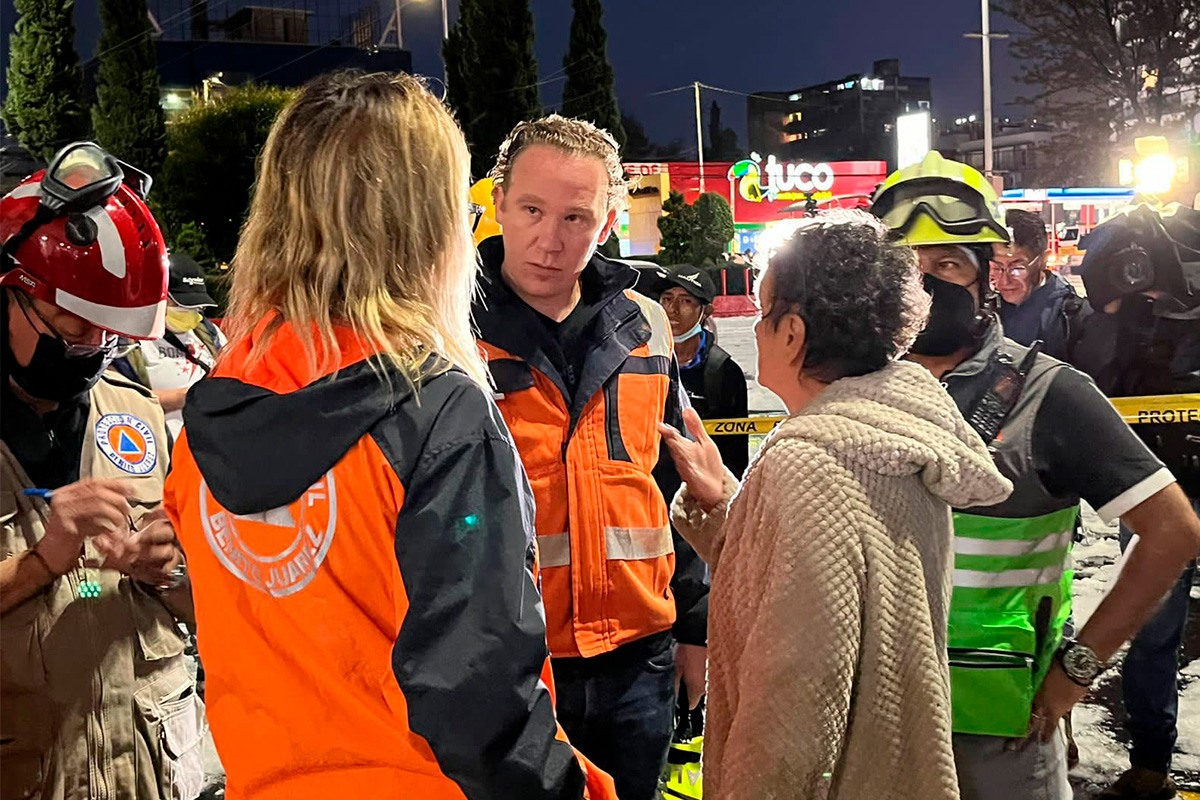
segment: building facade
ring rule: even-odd
[[[1034,187],[1040,185],[1039,172],[1046,159],[1054,156],[1047,146],[1056,134],[1048,125],[1024,121],[1011,122],[1007,120],[994,120],[993,149],[993,173],[1003,181],[1002,189]],[[959,122],[953,127],[946,128],[938,136],[936,147],[945,157],[965,163],[983,172],[985,153],[982,122],[972,119]]]
[[[411,53],[397,46],[389,16],[395,4],[372,0],[148,0],[148,6],[155,38],[163,103],[169,119],[206,96],[246,82],[297,87],[317,75],[338,69],[355,68],[371,71],[412,71]]]
[[[756,93],[747,100],[748,135],[750,150],[792,161],[883,160],[894,168],[896,160],[896,118],[902,114],[930,110],[932,102],[931,80],[926,77],[902,76],[898,59],[876,60],[871,74],[854,74],[829,82],[788,91]]]

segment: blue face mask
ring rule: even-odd
[[[683,335],[673,336],[674,343],[679,344],[688,340],[700,334],[702,329],[702,325],[699,319],[696,324]]]

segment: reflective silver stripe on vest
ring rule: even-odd
[[[642,560],[664,556],[673,553],[673,545],[670,526],[659,528],[605,528],[607,558],[611,560]]]
[[[567,566],[571,563],[571,554],[569,533],[563,533],[537,536],[537,541],[539,556],[539,564],[541,568],[549,568]]]
[[[994,540],[980,539],[959,536],[955,536],[955,553],[962,555],[991,556],[1018,556],[1048,552],[1067,548],[1072,541],[1073,529],[1051,534],[1039,539],[1030,540],[1012,539],[998,539]]]
[[[991,572],[976,570],[955,569],[953,575],[953,586],[965,588],[1003,588],[1026,587],[1056,583],[1063,575],[1067,565],[1062,563],[1039,569],[1033,568]]]

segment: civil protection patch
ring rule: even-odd
[[[153,431],[147,423],[134,415],[121,413],[104,415],[96,422],[95,437],[98,448],[113,464],[123,471],[138,476],[144,476],[153,471],[157,463],[157,444]]]
[[[300,498],[289,505],[250,514],[236,515],[221,507],[203,479],[199,488],[199,508],[205,536],[218,561],[239,580],[272,597],[283,598],[301,591],[314,579],[329,551],[337,526],[337,492],[333,472],[331,471],[311,486]]]

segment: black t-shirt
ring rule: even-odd
[[[25,402],[15,396],[5,380],[0,396],[0,437],[16,458],[37,488],[56,489],[79,480],[80,458],[90,405],[90,397],[88,393],[41,416]]]
[[[551,319],[531,308],[550,336],[551,342],[545,347],[546,355],[562,377],[572,402],[592,340],[588,335],[597,314],[604,306],[603,288],[598,276],[591,269],[585,270],[581,278],[581,294],[579,302],[566,318],[559,322]]]
[[[1077,496],[1083,498],[1107,521],[1119,517],[1174,481],[1163,464],[1124,421],[1088,376],[1074,369],[1060,368],[1055,374],[1034,423],[1033,440],[1034,465],[1045,487],[1057,497]]]

